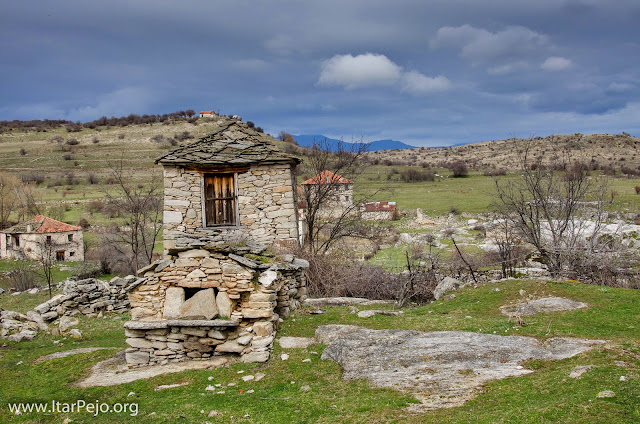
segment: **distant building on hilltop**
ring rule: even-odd
[[[199,113],[199,117],[203,118],[204,117],[208,118],[212,118],[219,115],[217,113],[213,111],[202,111]]]
[[[84,254],[83,235],[82,228],[61,222],[42,215],[38,215],[31,220],[17,224],[0,232],[0,257],[12,259],[28,259],[37,260],[41,258],[42,250],[45,246],[50,245],[57,261],[84,261]]]

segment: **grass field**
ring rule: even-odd
[[[278,336],[312,336],[318,325],[335,323],[362,325],[377,329],[394,328],[422,330],[460,330],[503,335],[528,335],[544,340],[555,336],[584,337],[610,340],[606,345],[569,359],[558,361],[531,361],[522,365],[536,372],[525,376],[490,382],[475,399],[460,407],[414,415],[403,408],[416,401],[409,395],[387,389],[374,388],[364,380],[342,382],[340,367],[332,362],[319,359],[324,346],[317,345],[301,350],[288,350],[289,361],[280,361],[280,349],[277,345],[267,364],[235,364],[228,368],[172,374],[112,387],[79,389],[73,383],[87,373],[93,364],[114,354],[106,350],[32,364],[36,358],[54,352],[83,347],[125,347],[122,322],[129,317],[109,315],[104,319],[79,317],[83,340],[62,339],[60,344],[51,343],[58,338],[41,334],[33,342],[9,343],[0,349],[0,422],[33,423],[61,422],[68,418],[78,423],[165,422],[330,423],[425,423],[635,423],[640,421],[640,328],[639,291],[598,287],[571,282],[511,281],[461,290],[455,300],[406,309],[399,317],[378,316],[365,320],[357,318],[347,307],[327,308],[325,314],[314,315],[304,308],[283,322]],[[525,318],[526,326],[517,327],[498,311],[498,306],[521,299],[520,290],[538,297],[555,295],[589,303],[589,308],[575,311],[543,314]],[[7,404],[21,402],[74,402],[79,399],[96,403],[138,403],[138,415],[134,419],[127,414],[101,414],[94,417],[87,413],[35,413],[16,415],[10,413]],[[596,366],[577,380],[567,376],[578,364]],[[241,376],[263,372],[266,378],[258,382],[243,382]],[[205,392],[208,384],[222,384],[224,394]],[[190,383],[186,386],[155,392],[157,385]],[[34,302],[25,295],[19,295],[25,307],[10,306],[23,312]],[[617,396],[605,399],[596,398],[596,393],[611,389]],[[0,296],[0,306],[7,307],[8,296]],[[212,409],[222,414],[211,418],[205,417]]]

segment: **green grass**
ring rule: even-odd
[[[278,336],[312,336],[319,324],[356,324],[378,329],[393,328],[424,330],[460,330],[486,333],[527,335],[543,339],[560,336],[606,339],[610,342],[589,352],[561,361],[531,361],[524,366],[536,371],[526,376],[490,382],[476,398],[460,407],[411,415],[403,408],[416,401],[409,395],[387,389],[376,389],[364,380],[344,382],[338,364],[320,359],[323,346],[317,345],[301,350],[288,350],[290,360],[280,361],[280,348],[276,346],[270,361],[265,364],[235,364],[228,368],[175,373],[113,387],[80,389],[72,383],[87,373],[92,364],[112,356],[114,351],[102,351],[48,361],[35,365],[30,363],[42,355],[79,347],[125,347],[122,321],[110,314],[105,319],[80,317],[80,328],[84,336],[80,341],[63,340],[64,345],[54,345],[52,336],[40,335],[32,342],[10,343],[0,351],[0,422],[21,422],[38,423],[61,422],[68,417],[75,422],[118,423],[132,420],[127,414],[104,414],[93,417],[86,413],[14,416],[7,411],[7,402],[73,402],[78,399],[94,402],[138,402],[139,414],[134,420],[144,423],[166,422],[333,423],[407,422],[412,423],[491,423],[502,422],[525,423],[632,423],[640,421],[640,308],[640,291],[599,287],[570,282],[514,281],[463,289],[454,300],[405,309],[405,313],[396,317],[378,315],[366,320],[357,318],[347,307],[326,308],[326,314],[316,315],[303,308],[282,323]],[[498,311],[498,307],[522,298],[518,290],[537,296],[562,296],[589,303],[590,308],[575,311],[543,314],[525,318],[526,326],[517,327]],[[580,379],[567,378],[576,365],[596,365]],[[267,374],[263,381],[243,383],[240,377],[258,372]],[[189,382],[187,386],[155,392],[156,385]],[[223,384],[225,394],[214,394],[203,389],[209,384]],[[595,396],[601,390],[613,390],[618,396],[601,400]],[[213,409],[223,414],[209,419],[205,415]],[[625,361],[629,368],[616,367],[614,361]],[[628,377],[626,382],[618,381],[621,375]],[[360,309],[381,308],[377,305]],[[308,384],[310,391],[301,390]]]

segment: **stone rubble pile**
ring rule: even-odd
[[[33,309],[41,315],[44,321],[52,321],[61,316],[69,316],[80,314],[94,316],[103,311],[110,311],[123,312],[129,310],[129,302],[126,289],[137,281],[136,277],[128,276],[124,278],[116,277],[108,282],[92,278],[80,280],[69,279],[63,282],[63,293],[57,295]]]

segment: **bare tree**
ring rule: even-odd
[[[122,225],[102,236],[101,244],[110,251],[109,257],[104,259],[113,262],[125,261],[125,271],[133,273],[152,261],[154,248],[160,231],[162,227],[162,214],[163,204],[160,189],[159,175],[154,173],[149,181],[144,183],[136,182],[133,172],[124,168],[122,159],[117,164],[111,167],[111,176],[115,182],[116,192],[106,192],[107,201],[121,211],[124,221]]]
[[[5,173],[0,173],[0,229],[7,227],[10,223],[9,219],[11,214],[15,209],[18,203],[18,199],[16,195],[16,190],[21,184],[20,180],[16,177]]]
[[[378,192],[357,201],[351,198],[344,201],[338,201],[337,196],[342,195],[346,180],[353,180],[365,170],[364,156],[368,145],[363,143],[354,143],[350,149],[341,141],[332,149],[330,144],[326,139],[313,144],[304,161],[304,172],[316,176],[324,175],[321,182],[319,177],[317,183],[309,184],[302,190],[302,198],[305,208],[305,245],[310,252],[317,253],[325,253],[339,239],[349,236],[357,236],[362,233],[363,225],[357,214],[361,205]]]
[[[38,261],[39,263],[41,272],[47,284],[50,298],[52,297],[53,272],[57,259],[56,254],[57,246],[50,236],[47,236],[37,242],[39,253]]]
[[[496,197],[495,208],[502,219],[516,230],[519,236],[534,247],[552,275],[573,274],[579,267],[579,263],[593,248],[597,241],[605,215],[603,208],[607,192],[606,180],[590,175],[586,166],[577,162],[568,166],[565,157],[559,166],[544,166],[538,162],[531,161],[528,156],[530,143],[526,143],[520,153],[521,177],[517,179],[496,180]]]

